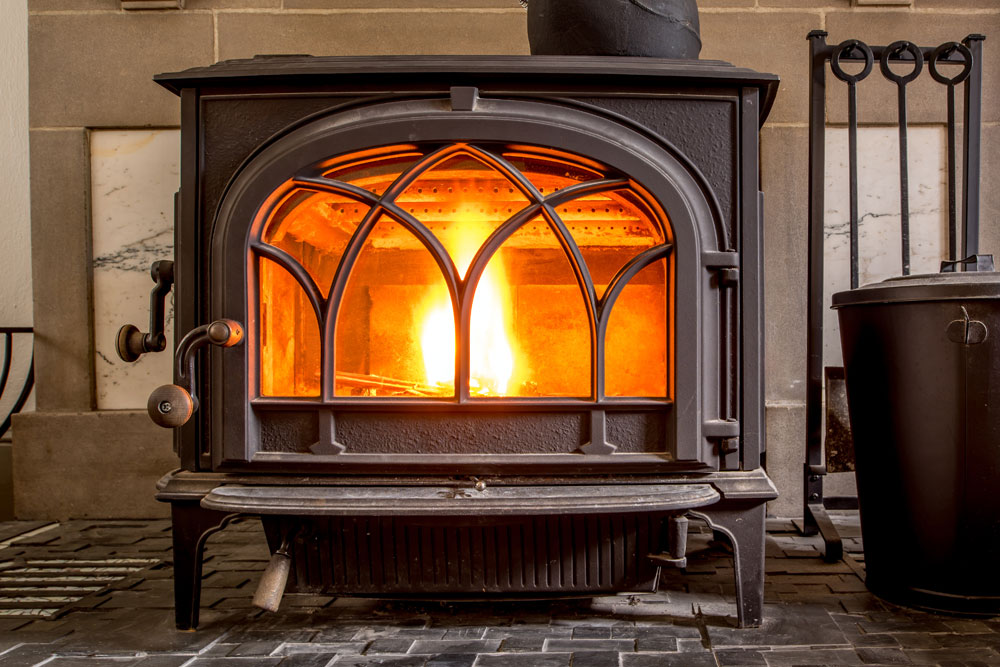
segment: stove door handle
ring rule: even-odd
[[[241,343],[244,337],[244,331],[242,325],[234,320],[220,319],[193,329],[179,342],[175,355],[176,375],[186,386],[171,384],[160,386],[152,392],[147,403],[147,412],[154,423],[165,428],[176,428],[186,424],[199,405],[196,390],[196,354],[198,350],[209,344],[221,347],[232,347]]]

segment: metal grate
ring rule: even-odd
[[[112,558],[84,560],[58,559],[19,559],[0,562],[0,617],[51,617],[88,596],[100,593],[116,582],[159,563],[160,559],[138,558]]]

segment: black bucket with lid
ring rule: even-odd
[[[838,309],[855,456],[868,589],[891,602],[928,609],[969,614],[1000,614],[1000,341],[1000,272],[924,274],[893,279],[833,295],[833,308]]]

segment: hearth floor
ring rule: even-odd
[[[847,539],[845,561],[829,564],[820,558],[818,539],[797,536],[790,521],[770,519],[767,543],[765,623],[761,629],[736,629],[732,563],[728,549],[705,528],[693,526],[687,573],[665,572],[661,593],[552,602],[424,603],[287,595],[278,614],[266,614],[249,603],[268,555],[258,522],[243,520],[208,539],[200,629],[182,633],[173,627],[170,529],[168,521],[73,521],[57,524],[20,522],[0,523],[0,665],[68,667],[106,665],[154,667],[310,667],[314,666],[481,667],[626,667],[764,665],[1000,665],[1000,619],[972,619],[924,613],[885,604],[865,591],[857,513],[838,512],[835,517]]]

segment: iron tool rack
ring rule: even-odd
[[[885,46],[870,46],[854,38],[833,46],[826,43],[826,31],[811,31],[808,36],[810,47],[810,114],[808,234],[809,238],[807,346],[806,445],[802,534],[822,534],[826,560],[837,561],[844,554],[841,539],[826,510],[843,502],[830,503],[823,495],[823,478],[828,472],[823,446],[823,399],[824,381],[823,346],[824,278],[825,145],[827,70],[847,86],[850,211],[850,289],[858,288],[858,85],[878,67],[883,77],[897,86],[900,165],[901,223],[900,246],[902,275],[910,274],[909,193],[907,162],[907,86],[926,70],[935,81],[946,87],[948,204],[949,237],[947,270],[993,270],[989,262],[978,256],[982,59],[983,35],[971,34],[961,42],[946,42],[938,46],[921,47],[907,41],[897,41]],[[964,90],[961,163],[962,185],[961,221],[959,225],[956,90],[960,84]],[[853,74],[845,71],[841,63],[861,64],[861,69]],[[889,66],[912,64],[911,70],[900,75]]]

